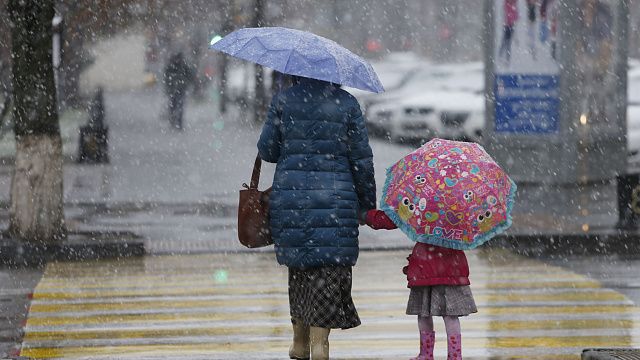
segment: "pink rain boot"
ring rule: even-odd
[[[462,353],[461,334],[448,335],[448,353],[447,360],[462,360]]]
[[[420,331],[420,352],[418,356],[409,360],[433,360],[434,358],[435,331]]]

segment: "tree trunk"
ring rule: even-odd
[[[39,243],[52,243],[64,238],[64,228],[62,188],[62,144],[59,136],[43,135],[27,135],[17,139],[15,169],[11,186],[10,229],[12,235],[24,241]]]
[[[38,243],[55,243],[65,236],[63,209],[62,165],[62,145],[60,136],[52,59],[52,21],[54,14],[54,0],[10,0],[7,7],[12,24],[13,92],[13,108],[14,128],[16,139],[16,164],[11,186],[10,233],[19,240]]]

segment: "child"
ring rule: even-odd
[[[477,312],[475,302],[469,286],[469,270],[467,260],[463,251],[450,249],[418,242],[415,245],[411,254],[408,258],[409,264],[402,269],[407,276],[408,286],[411,290],[406,311],[407,315],[417,315],[420,335],[420,355],[410,360],[432,360],[434,351],[435,335],[432,316],[442,316],[444,320],[448,342],[448,359],[461,359],[461,331],[458,317]],[[374,229],[394,229],[397,227],[382,210],[369,210],[366,214],[365,223]]]

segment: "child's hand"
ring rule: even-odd
[[[385,229],[390,230],[398,228],[393,222],[384,212],[380,210],[373,209],[366,212],[366,224],[372,228],[377,230],[380,229]]]
[[[367,211],[360,211],[358,215],[358,221],[359,225],[366,225],[367,223],[366,224]]]

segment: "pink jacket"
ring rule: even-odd
[[[422,243],[416,243],[411,254],[408,258],[409,264],[403,268],[403,272],[407,275],[408,287],[443,285],[469,285],[469,268],[466,256],[464,252],[460,250],[455,250]],[[366,212],[366,224],[375,229],[395,229],[396,225],[391,220],[383,211],[373,209]]]

